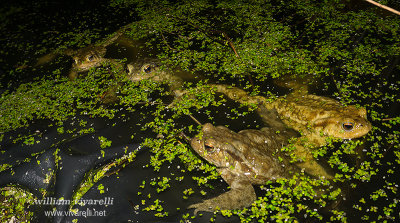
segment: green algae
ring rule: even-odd
[[[132,30],[127,33],[131,38],[145,41],[147,45],[158,49],[157,57],[166,65],[172,67],[178,66],[190,72],[201,72],[209,81],[186,85],[188,93],[168,111],[162,99],[149,100],[151,94],[167,94],[160,84],[145,80],[138,83],[131,83],[124,79],[124,72],[117,69],[100,68],[89,71],[87,75],[74,81],[69,81],[61,70],[54,70],[51,75],[46,75],[31,82],[19,84],[14,90],[6,91],[0,97],[0,134],[29,126],[32,120],[43,119],[62,122],[79,114],[98,117],[114,118],[119,108],[102,104],[101,97],[110,87],[117,86],[118,98],[117,106],[136,111],[138,103],[144,103],[153,108],[153,121],[144,124],[143,129],[149,129],[164,137],[160,139],[148,138],[141,144],[150,148],[153,154],[149,164],[157,171],[165,164],[177,159],[186,165],[182,172],[198,169],[205,172],[203,177],[192,177],[200,186],[209,187],[210,182],[219,178],[216,168],[200,159],[178,136],[180,132],[196,132],[200,130],[195,124],[183,126],[178,123],[186,115],[201,111],[213,117],[211,106],[223,108],[225,100],[209,90],[207,83],[216,80],[222,83],[235,84],[253,91],[253,94],[272,95],[263,86],[273,78],[286,74],[302,75],[311,74],[324,81],[323,91],[344,103],[358,104],[367,109],[375,128],[364,138],[364,142],[353,140],[337,146],[337,141],[315,151],[315,156],[323,157],[336,172],[335,181],[349,183],[356,190],[375,179],[384,165],[390,166],[383,184],[375,186],[370,195],[353,202],[353,214],[362,215],[365,221],[384,220],[399,220],[394,210],[398,201],[395,176],[400,163],[399,142],[399,132],[400,118],[386,111],[394,103],[400,103],[399,96],[400,82],[394,73],[400,69],[395,62],[400,56],[400,38],[398,17],[381,15],[372,8],[352,9],[343,1],[298,2],[290,1],[283,3],[272,1],[224,1],[220,2],[206,1],[155,1],[113,0],[111,7],[133,7],[140,16],[140,20],[131,24]],[[320,213],[320,208],[328,205],[344,192],[334,189],[324,198],[315,197],[315,189],[327,182],[300,175],[293,178],[266,184],[268,191],[247,209],[231,211],[221,210],[223,216],[238,215],[243,222],[253,221],[299,222],[302,216],[317,221],[335,221],[348,222],[343,210],[332,210],[328,216]],[[99,39],[99,35],[90,31],[80,32],[55,33],[45,44],[62,46],[53,50],[72,47],[83,47]],[[81,196],[107,173],[103,169],[94,171],[77,196]],[[157,217],[168,216],[161,205],[167,205],[157,199],[142,210],[154,211]],[[349,162],[347,156],[360,156],[356,150],[361,147],[366,157],[358,157],[359,165]],[[167,180],[161,179],[156,184],[161,192],[169,189]],[[34,135],[27,135],[15,140],[22,140],[27,144],[36,143]],[[239,119],[246,114],[231,107],[232,119]],[[43,53],[49,50],[40,45],[38,52]],[[395,157],[394,161],[385,159],[390,153]],[[374,206],[377,201],[382,202],[382,206]],[[303,182],[297,186],[290,181]],[[12,70],[9,75],[22,71]],[[11,168],[2,164],[2,169]],[[65,131],[60,127],[59,134]]]

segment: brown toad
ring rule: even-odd
[[[367,118],[365,108],[357,108],[351,105],[345,106],[333,99],[305,93],[308,91],[291,93],[285,97],[280,97],[274,100],[271,100],[261,96],[252,96],[243,90],[238,88],[225,85],[212,85],[217,92],[223,93],[232,99],[241,102],[239,103],[260,105],[268,109],[274,109],[278,112],[279,116],[287,126],[301,132],[302,136],[296,140],[294,154],[305,162],[296,163],[298,166],[305,169],[305,171],[314,176],[321,175],[330,178],[332,177],[325,170],[322,166],[318,167],[310,149],[305,148],[305,145],[315,147],[319,147],[325,145],[328,137],[344,139],[358,138],[367,134],[371,129],[371,125]]]
[[[223,126],[216,126],[209,123],[202,126],[202,135],[192,138],[191,143],[192,148],[203,158],[217,167],[221,177],[230,185],[230,191],[215,197],[196,204],[190,205],[189,208],[195,208],[195,214],[199,211],[213,211],[218,207],[221,209],[237,209],[249,206],[256,200],[256,195],[252,184],[263,184],[270,180],[275,180],[279,178],[289,178],[296,172],[301,171],[291,164],[285,156],[286,155],[280,153],[280,148],[287,143],[293,133],[285,132],[277,133],[275,128],[262,128],[261,130],[249,129],[243,130],[237,133]]]
[[[50,53],[39,58],[35,66],[39,66],[49,62],[54,59],[57,55],[62,54],[69,56],[73,58],[74,62],[70,71],[69,76],[71,80],[75,79],[79,73],[87,71],[91,68],[98,67],[108,63],[109,64],[113,64],[119,67],[122,67],[116,60],[112,59],[104,58],[107,50],[106,47],[115,42],[124,32],[129,26],[124,26],[105,40],[101,42],[94,44],[89,45],[83,48],[77,49],[67,49]]]
[[[183,80],[179,77],[167,71],[160,68],[160,64],[157,59],[146,58],[145,59],[137,61],[134,63],[129,63],[127,66],[128,74],[127,76],[129,80],[135,82],[146,79],[151,80],[155,82],[162,82],[167,83],[170,87],[172,91],[176,90],[183,85]]]

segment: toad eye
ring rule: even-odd
[[[207,152],[212,153],[214,152],[214,147],[206,144],[205,143],[204,147]]]
[[[234,92],[230,94],[231,98],[233,99],[237,99],[237,94]]]
[[[87,61],[91,61],[95,58],[94,57],[93,55],[89,55],[88,57],[87,55]]]
[[[152,72],[152,68],[151,65],[145,65],[143,68],[143,72],[148,73]]]
[[[344,122],[346,123],[342,123],[342,129],[346,131],[350,131],[353,130],[354,126],[355,125],[351,122]]]

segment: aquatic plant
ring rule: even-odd
[[[304,217],[313,221],[348,221],[348,217],[361,216],[363,221],[396,221],[400,217],[396,214],[398,182],[397,176],[400,163],[399,142],[399,114],[391,111],[400,101],[398,94],[400,90],[399,67],[400,38],[398,17],[369,6],[357,6],[347,1],[228,1],[157,1],[113,0],[109,6],[116,10],[133,9],[139,18],[127,33],[130,38],[143,41],[146,47],[158,49],[156,55],[166,67],[177,67],[204,76],[204,80],[185,84],[186,94],[172,107],[166,107],[170,93],[159,83],[146,80],[136,83],[130,82],[124,78],[124,71],[108,66],[91,70],[84,76],[71,82],[65,77],[66,69],[62,67],[63,58],[56,59],[55,64],[59,67],[49,72],[42,70],[27,82],[16,78],[25,73],[22,65],[29,65],[29,58],[21,57],[18,68],[8,68],[0,79],[7,80],[6,75],[16,79],[2,85],[5,90],[0,97],[0,140],[8,132],[28,126],[33,120],[42,119],[51,120],[59,126],[59,133],[64,134],[62,122],[79,114],[90,116],[113,118],[121,108],[131,111],[136,110],[139,104],[152,108],[151,115],[153,119],[143,125],[143,129],[152,129],[160,138],[147,138],[141,145],[151,148],[152,156],[149,164],[157,171],[165,164],[177,159],[185,165],[180,171],[201,170],[205,174],[192,177],[202,187],[201,191],[189,187],[183,196],[191,197],[194,191],[203,195],[219,177],[215,167],[200,159],[178,135],[183,131],[193,135],[200,130],[199,125],[181,121],[193,114],[205,114],[206,120],[213,122],[216,110],[224,110],[228,100],[209,89],[208,83],[217,82],[241,87],[255,95],[271,96],[281,94],[266,87],[271,85],[271,80],[286,74],[300,76],[311,75],[324,84],[315,93],[328,95],[344,103],[366,107],[374,126],[373,130],[362,141],[354,140],[339,143],[333,140],[326,146],[315,151],[315,156],[322,156],[336,172],[334,182],[348,184],[351,189],[363,191],[352,200],[350,214],[337,208],[324,213],[324,208],[346,195],[344,190],[332,189],[321,197],[315,196],[317,187],[328,185],[326,181],[299,174],[290,179],[282,179],[276,183],[270,182],[261,187],[266,192],[251,207],[236,211],[220,210],[223,216],[237,215],[243,222],[257,221],[298,221]],[[41,38],[47,41],[37,45],[30,45],[18,33],[8,36],[13,41],[6,47],[21,52],[26,49],[34,55],[47,53],[52,50],[85,46],[96,41],[106,34],[94,29],[88,32],[83,23],[72,31],[46,32]],[[169,216],[162,206],[169,204],[158,199],[156,195],[138,194],[145,197],[139,207],[144,211],[153,211],[157,217]],[[81,196],[107,173],[109,165],[92,171],[76,196]],[[233,121],[252,114],[254,107],[229,108],[229,115]],[[111,88],[117,92],[118,100],[115,105],[102,104],[102,98]],[[169,184],[176,179],[163,178],[149,183],[157,186],[160,193],[171,188]],[[34,135],[26,135],[14,139],[29,144],[37,143]],[[18,207],[6,207],[19,212],[23,202],[15,201]],[[5,18],[24,10],[15,8]],[[100,138],[105,148],[111,143],[105,139]],[[1,171],[13,168],[6,164],[1,166]],[[0,28],[8,27],[6,20]],[[25,29],[29,23],[19,29]]]

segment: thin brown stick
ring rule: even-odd
[[[187,136],[187,135],[182,132],[179,134],[180,137],[188,143],[190,143],[191,140],[190,137]],[[178,143],[183,144],[183,143],[178,140]]]
[[[389,11],[398,15],[400,15],[400,12],[394,9],[389,7],[376,2],[372,0],[364,0],[379,7]]]
[[[168,16],[170,17],[181,20],[181,21],[185,21],[185,22],[199,30],[203,33],[209,38],[214,41],[222,45],[224,45],[224,43],[210,35],[207,34],[212,33],[222,33],[223,37],[227,40],[229,45],[234,52],[237,57],[240,58],[240,57],[237,52],[235,48],[233,43],[227,34],[223,31],[218,30],[214,30],[208,31],[201,28],[195,24],[189,21],[190,20],[185,20],[181,18],[176,17],[169,15]]]
[[[181,21],[183,21],[187,23],[201,32],[210,39],[215,42],[225,46],[225,43],[222,41],[214,37],[212,34],[217,33],[222,33],[223,37],[228,41],[228,44],[230,47],[234,52],[236,57],[237,57],[241,60],[242,60],[238,53],[237,52],[235,47],[232,41],[229,37],[224,31],[216,30],[207,30],[203,29],[195,24],[186,19],[179,18],[168,14],[167,16],[168,16],[171,18],[177,19]],[[247,74],[248,77],[251,85],[254,89],[254,82],[250,74]]]
[[[194,120],[198,125],[202,125],[197,119],[190,114],[188,114],[189,117],[193,119],[191,120]]]
[[[222,33],[223,37],[227,40],[229,45],[234,52],[236,56],[236,57],[240,59],[240,61],[242,61],[241,57],[239,55],[236,50],[232,40],[229,37],[224,31],[216,30],[211,31],[213,32]],[[254,83],[252,78],[250,74],[247,74],[247,75],[249,79],[250,83],[254,89]]]
[[[201,122],[198,121],[195,117],[190,114],[187,115],[199,125],[202,125]],[[150,102],[138,102],[135,104],[145,104]],[[153,104],[162,104],[166,105],[167,104],[161,103],[150,103]]]
[[[385,119],[381,119],[381,121],[388,121],[396,119],[394,118],[383,118]]]
[[[198,26],[190,21],[186,19],[184,19],[170,15],[171,14],[167,14],[168,17],[176,19],[181,21],[187,23],[198,30],[203,33],[209,38],[215,42],[220,43],[218,44],[224,45],[224,43],[223,42],[219,40],[214,38],[213,36],[209,35],[209,31],[207,31]]]
[[[169,45],[165,37],[162,32],[160,33],[162,38],[164,42],[171,50],[176,51],[177,51],[177,50]]]
[[[218,31],[222,33],[223,37],[227,40],[229,45],[232,49],[234,52],[236,56],[236,57],[240,58],[240,57],[237,52],[232,41],[227,34],[223,31]]]

